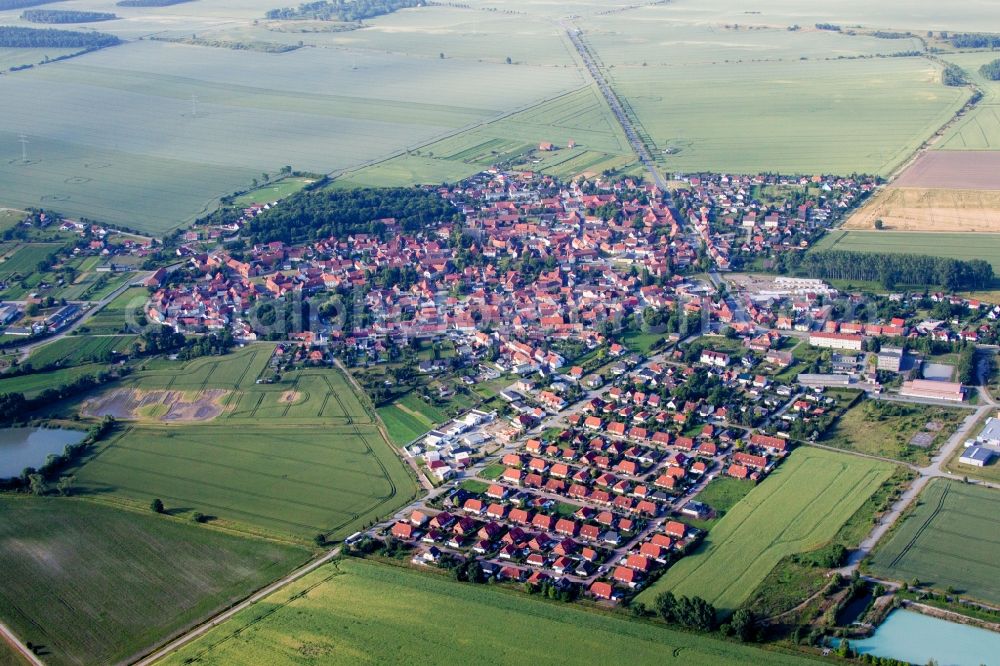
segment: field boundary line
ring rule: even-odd
[[[0,622],[0,637],[16,652],[25,658],[28,662],[34,666],[44,666],[44,662],[39,659],[32,650],[30,650],[10,628],[2,622]]]
[[[149,666],[205,634],[210,630],[228,620],[237,614],[333,560],[340,555],[341,548],[337,547],[254,593],[242,601],[235,604],[199,624],[162,646],[147,652],[131,663],[135,666]]]

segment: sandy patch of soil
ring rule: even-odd
[[[223,412],[222,399],[230,392],[220,389],[203,390],[195,394],[179,391],[126,389],[122,388],[109,391],[95,398],[89,399],[82,404],[81,412],[84,416],[95,417],[110,415],[117,419],[128,420],[137,420],[142,418],[142,412],[158,414],[153,420],[165,422],[192,422],[213,420]]]
[[[302,399],[302,394],[296,391],[284,391],[280,396],[278,400],[279,404],[293,404],[298,402]]]

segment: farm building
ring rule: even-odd
[[[813,387],[840,386],[848,386],[851,382],[851,377],[846,374],[828,374],[800,373],[797,377],[797,381],[803,385]]]
[[[958,402],[964,401],[964,387],[959,383],[916,379],[904,382],[900,391],[900,395],[911,397]]]
[[[990,446],[996,447],[1000,447],[1000,418],[993,417],[988,419],[982,430],[977,438],[977,441]]]
[[[959,463],[982,467],[986,466],[992,459],[995,454],[993,451],[984,447],[974,445],[966,448],[959,459]]]

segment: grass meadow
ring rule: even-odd
[[[661,664],[674,658],[689,666],[705,666],[728,663],[788,665],[812,662],[806,658],[781,654],[619,617],[605,612],[588,611],[497,588],[456,583],[447,578],[355,559],[346,559],[327,565],[244,611],[163,661],[167,664],[201,663],[221,666],[243,664],[249,660],[268,666],[302,663],[304,658],[330,664],[383,663],[412,664],[495,664],[536,663],[540,664],[617,663],[625,653],[633,664]]]
[[[313,179],[297,177],[287,177],[275,182],[261,186],[233,199],[233,205],[238,207],[274,202],[297,192],[313,181]]]
[[[697,549],[674,564],[663,577],[639,595],[638,599],[649,606],[659,592],[672,591],[675,595],[701,596],[725,613],[741,606],[783,557],[816,549],[827,543],[892,473],[893,465],[818,449],[799,448],[782,465],[729,511],[711,530]]]
[[[903,253],[920,254],[959,259],[981,258],[990,261],[996,271],[1000,271],[1000,234],[973,233],[866,231],[848,231],[838,230],[828,234],[814,246],[815,250],[838,250],[864,252]]]
[[[85,364],[62,368],[46,372],[36,373],[14,377],[7,377],[0,379],[0,393],[21,392],[29,399],[35,397],[46,389],[60,386],[71,382],[85,375],[95,375],[108,367],[101,363],[85,363]]]
[[[145,510],[136,513],[81,499],[43,499],[20,496],[0,496],[0,565],[5,583],[0,587],[0,614],[21,639],[42,646],[41,658],[52,666],[122,662],[207,614],[236,601],[303,562],[309,554],[304,548],[243,538]]]
[[[893,458],[920,465],[929,464],[932,453],[947,440],[966,416],[972,413],[968,410],[928,405],[862,400],[845,412],[823,436],[822,444],[875,456]],[[925,448],[910,445],[910,440],[919,432],[932,432],[933,438],[931,445]],[[932,422],[940,424],[941,428],[937,432],[925,430],[925,426]]]
[[[101,443],[75,472],[82,491],[141,507],[158,497],[179,514],[203,513],[234,529],[306,542],[321,531],[332,540],[344,537],[371,520],[384,517],[415,497],[415,483],[391,446],[382,438],[373,411],[338,369],[312,368],[285,373],[279,383],[256,383],[267,367],[274,345],[254,345],[222,357],[203,357],[187,363],[162,361],[125,379],[107,391],[167,391],[210,402],[203,392],[221,393],[222,413],[208,421],[162,421],[163,411],[148,411],[126,424],[113,438]]]
[[[877,575],[908,582],[914,579],[940,590],[951,589],[964,596],[974,597],[993,604],[1000,604],[1000,564],[995,555],[1000,542],[1000,495],[998,491],[935,478],[922,493],[917,502],[890,536],[879,548],[869,562],[869,568]]]
[[[887,173],[911,154],[922,141],[937,131],[968,98],[968,89],[941,86],[938,66],[919,57],[835,61],[791,61],[674,66],[620,67],[606,70],[609,80],[658,152],[657,157],[668,172],[723,171],[750,173],[769,171],[789,173]]]

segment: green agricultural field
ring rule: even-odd
[[[755,487],[753,481],[736,479],[728,476],[719,476],[714,479],[700,492],[693,499],[711,507],[715,513],[715,517],[704,521],[689,521],[701,529],[708,529],[720,520],[732,507],[736,505]]]
[[[377,408],[378,415],[385,425],[391,440],[397,445],[405,445],[429,431],[433,427],[420,418],[401,409],[397,405],[391,404]]]
[[[102,371],[108,369],[106,365],[98,363],[89,363],[50,371],[0,379],[0,393],[21,392],[28,398],[33,398],[48,388],[52,388],[67,384],[85,375],[95,375]]]
[[[5,641],[0,644],[0,666],[28,666],[28,662],[8,644]]]
[[[928,463],[933,452],[951,436],[963,419],[973,413],[967,410],[929,405],[863,400],[846,411],[822,438],[822,444],[875,456],[894,458],[921,465]],[[929,432],[933,438],[929,447],[910,446],[911,439],[920,432]],[[926,424],[933,424],[941,429],[926,429]]]
[[[987,79],[978,71],[981,66],[997,58],[997,53],[986,51],[984,52],[947,54],[946,60],[963,68],[968,78],[973,81],[983,93],[983,98],[972,111],[961,118],[947,132],[934,148],[946,150],[995,150],[1000,148],[1000,82]]]
[[[312,182],[312,179],[304,178],[289,177],[273,183],[261,186],[234,199],[233,205],[239,207],[260,203],[270,203],[284,198],[299,191]]]
[[[82,326],[80,330],[93,334],[102,335],[110,335],[122,333],[128,324],[133,323],[137,325],[149,298],[149,291],[144,287],[130,287],[123,292],[86,321]]]
[[[970,94],[966,88],[948,88],[939,83],[939,66],[919,57],[852,60],[763,62],[676,66],[621,67],[606,70],[610,82],[641,126],[639,130],[656,147],[658,159],[669,173],[708,170],[753,173],[764,171],[795,173],[840,173],[865,172],[886,174],[903,161],[956,112]]]
[[[4,208],[0,208],[0,231],[5,231],[8,229],[12,228],[23,219],[25,215],[25,211]]]
[[[773,23],[768,26],[748,29],[746,16],[739,20],[738,27],[723,26],[716,21],[693,23],[679,21],[677,8],[652,4],[615,14],[586,17],[578,23],[585,29],[588,42],[607,66],[667,66],[775,61],[797,61],[801,58],[824,59],[855,57],[919,50],[923,48],[918,38],[888,40],[866,35],[852,35],[830,31],[808,30],[790,31]]]
[[[590,612],[496,588],[461,584],[441,577],[349,558],[324,567],[239,614],[166,659],[164,664],[243,664],[249,660],[268,666],[301,663],[305,654],[322,663],[479,664],[539,663],[543,664],[616,663],[627,653],[629,664],[681,663],[692,666],[705,666],[728,663],[784,665],[814,663],[807,658],[763,650],[599,612]]]
[[[75,472],[81,492],[115,497],[138,507],[147,506],[153,498],[161,498],[167,507],[186,514],[197,512],[218,517],[223,524],[250,533],[259,533],[306,541],[321,532],[335,540],[347,536],[367,521],[384,518],[414,497],[415,487],[405,468],[374,426],[285,426],[262,419],[257,426],[234,428],[229,424],[169,426],[133,426],[104,444]]]
[[[812,448],[799,448],[781,466],[727,513],[712,529],[694,553],[679,560],[663,577],[639,595],[638,599],[650,606],[658,593],[670,590],[677,595],[701,596],[725,613],[737,608],[747,599],[781,559],[787,555],[815,550],[831,540],[839,529],[892,474],[893,465]]]
[[[0,277],[5,279],[15,274],[24,275],[37,272],[38,264],[60,249],[60,244],[39,243],[19,244],[13,251],[6,254],[0,264]]]
[[[0,616],[22,639],[44,647],[43,661],[53,665],[112,663],[127,660],[211,612],[232,603],[288,571],[308,557],[306,549],[281,544],[246,539],[170,517],[123,510],[84,500],[0,496],[0,568],[5,582],[0,588]]]
[[[80,401],[83,412],[91,416],[110,414],[129,422],[116,436],[102,443],[76,472],[80,489],[142,507],[158,496],[168,507],[186,515],[197,511],[214,517],[234,529],[306,541],[321,532],[338,540],[371,520],[385,517],[415,496],[415,483],[393,449],[382,437],[372,410],[338,369],[310,368],[284,373],[277,383],[256,383],[265,373],[274,345],[253,345],[225,356],[202,357],[187,363],[162,361]]]
[[[115,223],[159,235],[186,224],[217,205],[219,196],[246,188],[265,171],[272,174],[283,165],[318,174],[355,167],[456,132],[583,85],[582,75],[571,67],[516,67],[497,62],[444,58],[421,58],[375,50],[352,54],[332,48],[303,48],[282,55],[172,44],[145,39],[4,78],[0,90],[6,103],[6,131],[0,131],[0,142],[20,157],[18,134],[24,132],[31,140],[28,164],[18,159],[0,159],[0,180],[6,184],[3,205],[46,207],[68,214]],[[73,109],[102,108],[102,113],[82,116]],[[44,106],[30,103],[36,99],[48,100]],[[59,131],[69,122],[73,133]]]
[[[28,360],[34,367],[45,367],[58,364],[65,366],[77,365],[95,360],[103,360],[104,355],[114,351],[121,352],[130,352],[132,344],[137,340],[137,336],[126,335],[124,336],[65,337],[36,349],[31,354]]]
[[[888,540],[879,547],[869,564],[871,570],[877,575],[908,582],[915,578],[939,590],[954,589],[958,594],[977,598],[992,604],[1000,604],[1000,564],[995,555],[1000,543],[1000,492],[988,488],[976,487],[942,479],[933,479],[919,497],[916,506],[909,511]]]
[[[958,233],[936,232],[876,231],[837,230],[826,235],[814,247],[815,251],[836,249],[846,251],[920,254],[958,259],[981,258],[991,262],[995,271],[1000,272],[1000,234],[966,232]]]
[[[70,55],[78,51],[78,49],[68,48],[0,48],[0,72],[5,72],[15,67],[21,67],[27,65],[37,65],[49,59]]]
[[[532,106],[495,121],[417,148],[405,155],[348,173],[338,180],[338,185],[400,185],[414,183],[433,183],[448,179],[461,179],[501,162],[523,162],[525,167],[568,179],[585,172],[598,174],[607,169],[618,169],[633,163],[635,159],[624,135],[599,92],[588,86]],[[544,142],[554,143],[558,150],[541,152],[536,149]],[[571,140],[576,144],[572,149],[567,146]]]
[[[391,403],[378,408],[378,415],[384,423],[393,442],[398,445],[404,445],[419,437],[435,427],[447,421],[448,415],[440,409],[426,402],[415,393],[411,392]]]

